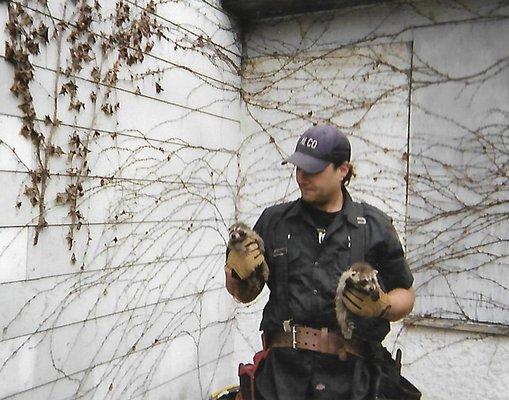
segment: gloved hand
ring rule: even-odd
[[[346,308],[354,314],[363,317],[384,317],[390,308],[390,300],[388,294],[379,289],[379,294],[378,299],[374,300],[370,294],[351,287],[345,287],[342,296],[342,301]]]
[[[264,261],[264,256],[261,251],[257,242],[248,236],[241,244],[243,248],[241,251],[234,248],[230,249],[228,253],[226,264],[228,268],[232,268],[232,275],[234,278],[238,278],[242,280],[249,278],[258,266],[260,266]]]

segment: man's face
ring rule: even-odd
[[[334,167],[332,163],[319,173],[313,174],[308,173],[297,167],[296,177],[303,199],[307,202],[319,208],[321,208],[337,200],[341,193],[341,184],[342,180],[348,171],[348,167],[346,163],[336,169]]]

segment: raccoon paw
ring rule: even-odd
[[[342,333],[345,339],[351,339],[353,334],[353,330],[355,329],[355,325],[352,321],[348,321],[341,329]]]

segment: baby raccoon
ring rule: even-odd
[[[264,254],[264,245],[263,240],[255,231],[251,229],[245,224],[241,222],[236,222],[229,229],[228,251],[233,249],[242,254],[247,255],[248,251],[244,243],[246,238],[252,239],[247,242],[248,245],[253,242],[257,243],[261,253]],[[264,259],[260,266],[258,266],[255,273],[260,274],[264,281],[267,282],[269,275],[269,268]],[[234,270],[232,273],[236,274]]]
[[[342,294],[345,287],[354,288],[370,295],[373,301],[378,300],[380,295],[379,292],[381,289],[377,277],[377,271],[371,267],[368,263],[362,262],[356,262],[352,266],[342,273],[339,280],[335,300],[335,304],[336,316],[343,335],[346,339],[351,339],[355,325],[352,321],[348,319],[350,312],[344,305],[342,299]]]

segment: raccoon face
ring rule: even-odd
[[[229,241],[232,243],[237,243],[241,242],[246,238],[247,234],[247,230],[249,229],[245,224],[241,223],[234,223],[229,229]]]
[[[379,298],[379,286],[378,281],[376,277],[376,270],[372,270],[370,271],[353,271],[351,275],[347,280],[347,285],[351,286],[370,295],[370,296],[373,301],[377,301]]]

